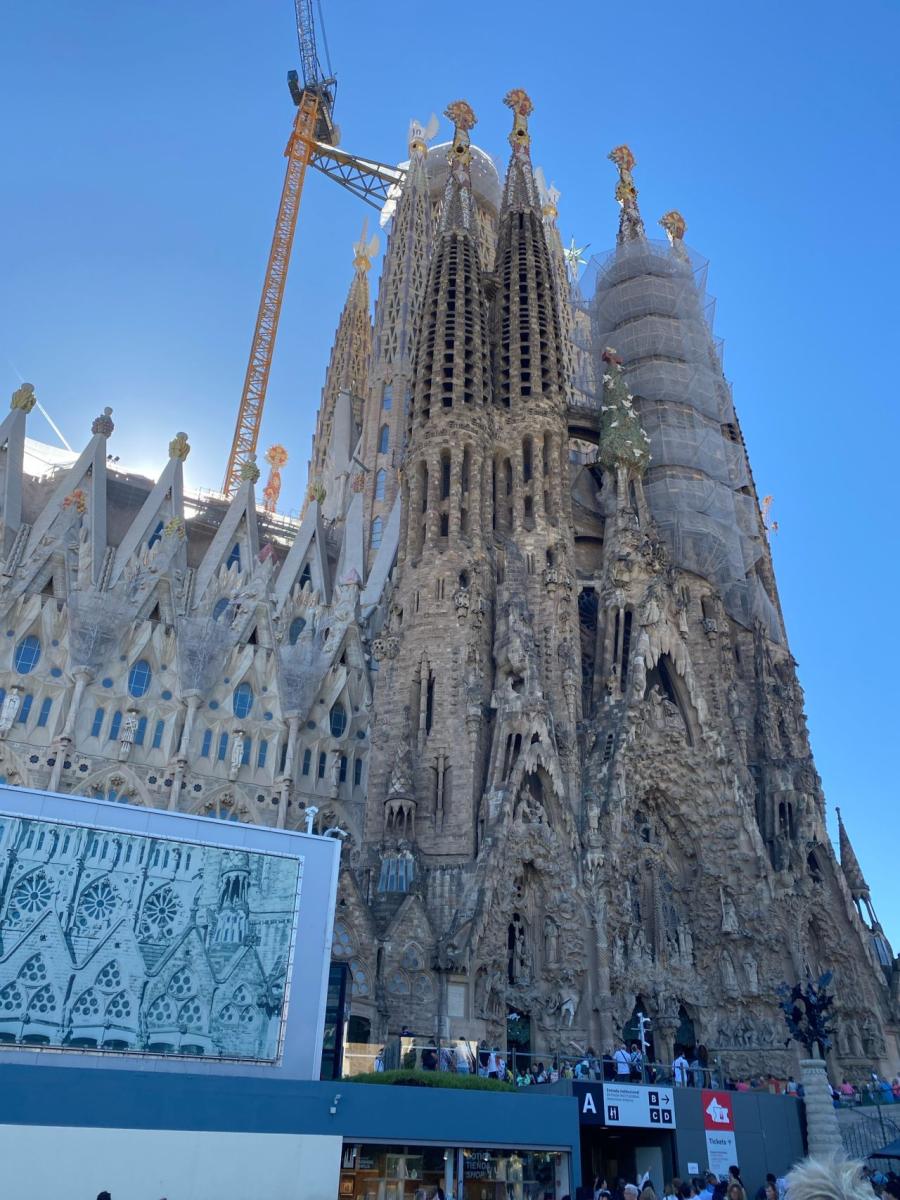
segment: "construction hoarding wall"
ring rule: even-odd
[[[3,1162],[4,1194],[34,1200],[59,1200],[63,1197],[93,1197],[103,1188],[117,1200],[159,1200],[160,1196],[189,1197],[193,1200],[248,1200],[262,1196],[286,1200],[335,1200],[338,1194],[342,1140],[339,1136],[195,1131],[0,1125],[0,1158]]]
[[[199,1069],[203,1062],[217,1069],[266,1068],[304,1079],[318,1076],[339,847],[330,839],[93,800],[2,787],[0,799],[0,1058],[30,1053],[108,1064],[116,1061]]]

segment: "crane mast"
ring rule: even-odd
[[[405,173],[397,168],[336,150],[337,131],[332,118],[336,81],[333,75],[325,76],[319,64],[311,0],[294,0],[303,84],[295,71],[288,72],[288,85],[297,110],[285,154],[288,161],[257,316],[233,439],[222,491],[231,498],[239,487],[244,466],[254,462],[260,431],[264,404],[304,180],[310,165],[378,209],[385,203],[390,188],[402,184]]]

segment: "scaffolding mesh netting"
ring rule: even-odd
[[[620,356],[641,422],[650,439],[652,460],[645,479],[645,490],[653,517],[667,542],[675,564],[708,580],[718,586],[729,614],[746,626],[760,619],[773,640],[781,641],[781,622],[775,605],[757,570],[764,553],[764,536],[744,447],[737,428],[730,388],[721,371],[721,342],[711,331],[716,302],[706,295],[707,261],[685,247],[674,252],[667,242],[649,239],[627,243],[590,260],[576,294],[575,340],[581,353],[576,357],[575,406],[599,408],[600,398],[596,381],[603,377],[600,355],[608,345]]]

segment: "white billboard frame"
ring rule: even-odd
[[[0,1063],[34,1063],[142,1071],[151,1070],[198,1074],[232,1074],[314,1080],[319,1078],[341,844],[337,839],[202,816],[1,784],[0,789],[0,819],[6,817],[80,827],[100,832],[108,832],[293,859],[298,862],[298,902],[295,909],[277,1055],[272,1059],[240,1057],[218,1058],[137,1050],[122,1051],[81,1047],[0,1044]]]

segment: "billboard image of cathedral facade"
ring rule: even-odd
[[[272,1062],[278,1060],[296,928],[303,859],[253,850],[227,848],[152,836],[0,814],[0,1048],[17,1046]]]

